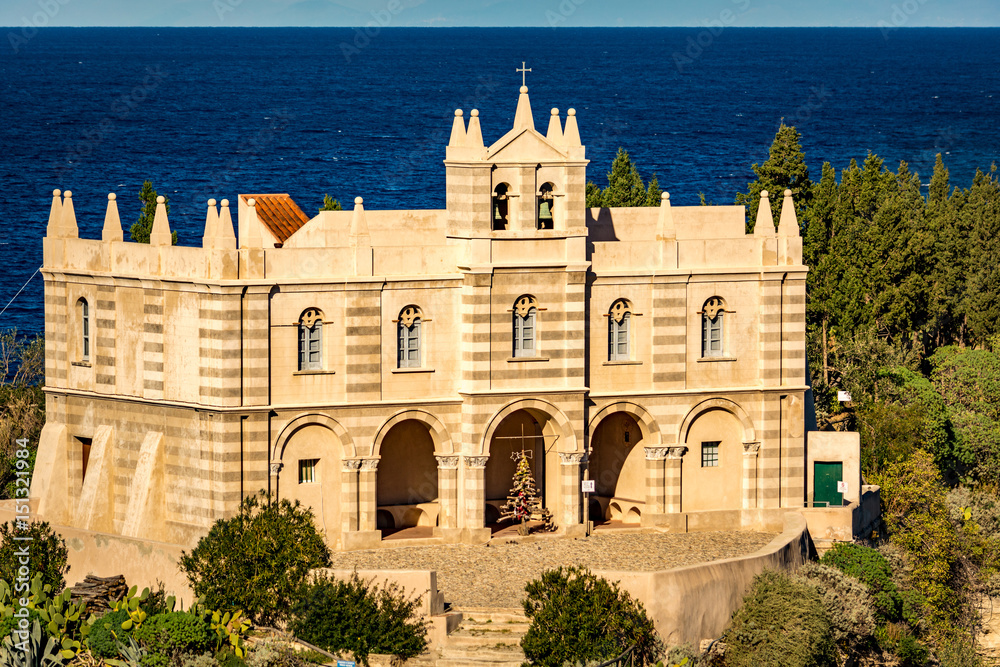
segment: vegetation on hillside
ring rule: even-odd
[[[45,417],[45,402],[42,386],[44,382],[44,343],[41,336],[27,337],[18,334],[16,330],[0,331],[0,498],[14,498],[19,489],[22,498],[26,488],[24,480],[29,480],[33,469],[39,440]]]

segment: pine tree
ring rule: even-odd
[[[798,219],[801,225],[811,202],[813,188],[805,161],[805,157],[801,147],[801,136],[794,126],[787,126],[782,122],[770,147],[768,159],[762,164],[753,164],[752,169],[757,177],[756,181],[748,183],[748,193],[737,193],[736,204],[747,206],[747,232],[751,231],[756,217],[761,191],[765,190],[769,192],[774,223],[778,224],[784,189],[791,189]]]
[[[585,206],[588,208],[601,208],[603,205],[603,194],[600,188],[593,181],[587,181],[585,193],[586,201]]]
[[[501,516],[500,521],[512,521],[520,524],[519,533],[527,535],[527,525],[528,521],[534,520],[543,522],[542,530],[555,530],[551,512],[542,506],[541,499],[538,494],[536,482],[532,474],[528,458],[523,451],[512,454],[517,463],[513,479],[513,484],[506,503],[500,508]]]
[[[343,210],[341,204],[338,200],[333,198],[329,195],[325,193],[323,204],[319,210],[320,212],[325,211],[339,211]]]
[[[650,207],[660,206],[661,202],[662,192],[661,188],[659,187],[657,175],[654,173],[651,178],[647,190],[645,206]]]
[[[602,193],[602,203],[604,207],[639,207],[647,205],[647,192],[642,180],[627,151],[620,147],[608,175],[608,186]]]
[[[139,199],[144,204],[137,222],[130,227],[130,236],[132,241],[146,244],[150,243],[150,237],[153,226],[157,204],[157,192],[153,188],[151,181],[145,180],[139,194]],[[177,231],[172,231],[172,244],[177,246],[178,238]],[[169,214],[170,207],[167,198],[165,197],[166,212]]]

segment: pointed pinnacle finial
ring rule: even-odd
[[[563,133],[558,108],[552,108],[546,138],[552,143],[556,145],[561,145],[563,142]]]
[[[120,220],[119,212],[117,206],[115,193],[109,193],[105,220],[102,232],[102,240],[106,242],[123,242],[123,232]]]
[[[521,85],[514,121],[513,129],[535,129],[531,109],[527,86]]]
[[[564,145],[568,147],[578,147],[582,146],[576,115],[576,111],[573,107],[567,110],[567,118],[563,136]]]
[[[257,201],[253,198],[246,199],[247,206],[246,213],[246,230],[245,247],[255,249],[259,249],[263,247],[263,243],[258,215],[256,208]]]
[[[784,189],[782,205],[779,220],[778,231],[778,235],[783,236],[799,236],[799,227],[792,197],[792,193],[790,189]]]
[[[463,116],[463,111],[460,109],[456,109],[454,116],[453,125],[448,146],[453,147],[465,146],[466,132]]]
[[[60,229],[60,236],[64,238],[78,238],[79,234],[72,197],[72,192],[68,190],[64,192],[64,196],[59,225]]]
[[[152,230],[150,236],[150,244],[156,246],[168,246],[172,245],[172,236],[167,215],[165,202],[166,198],[160,194],[157,198],[157,203]]]
[[[218,249],[233,250],[237,248],[237,244],[235,232],[228,199],[222,199],[217,228],[218,231],[213,248]]]
[[[60,236],[60,226],[62,207],[61,191],[55,188],[53,195],[47,227],[46,233],[46,237],[51,238],[56,238]]]
[[[215,248],[219,231],[219,214],[216,205],[216,200],[214,198],[207,200],[207,210],[206,223],[203,238],[203,248]]]
[[[480,123],[478,109],[472,109],[470,115],[468,130],[466,136],[466,146],[475,149],[483,149],[484,145]]]
[[[775,230],[769,198],[769,194],[767,190],[762,190],[760,194],[760,200],[753,231],[754,236],[775,236]]]
[[[659,235],[661,239],[669,239],[676,238],[676,233],[670,200],[670,196],[668,192],[661,193],[661,200],[658,223],[659,229]]]

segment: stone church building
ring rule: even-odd
[[[359,196],[349,211],[324,211],[311,218],[284,194],[248,194],[209,204],[202,247],[172,247],[166,208],[159,204],[150,245],[125,242],[113,193],[100,239],[79,239],[72,193],[55,191],[44,246],[47,415],[32,490],[40,515],[58,525],[175,544],[193,544],[217,519],[232,515],[242,498],[261,489],[311,506],[330,546],[353,549],[377,544],[387,532],[422,525],[432,540],[473,542],[487,540],[511,485],[514,451],[528,450],[543,501],[565,534],[582,533],[585,501],[591,518],[681,531],[749,526],[759,511],[810,504],[804,436],[806,275],[797,220],[787,191],[777,229],[765,195],[753,234],[745,233],[743,206],[673,207],[666,193],[659,208],[585,208],[586,156],[574,110],[552,112],[545,134],[535,129],[526,86],[521,88],[512,129],[487,147],[477,111],[456,111],[446,155],[446,207],[442,210],[366,210]],[[594,494],[580,492],[585,477],[595,481]]]

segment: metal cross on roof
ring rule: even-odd
[[[515,69],[516,71],[522,73],[522,86],[526,86],[526,73],[533,70],[530,68],[525,68],[526,63],[522,60],[522,68]]]

